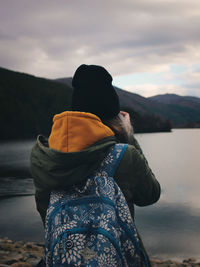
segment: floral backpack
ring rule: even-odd
[[[109,153],[103,161],[99,169],[91,176],[86,180],[85,185],[71,188],[69,191],[52,192],[46,218],[45,237],[46,242],[45,250],[46,266],[73,266],[96,267],[120,267],[139,266],[143,265],[148,266],[148,262],[144,253],[140,247],[136,229],[129,210],[125,197],[113,178],[116,169],[127,147],[127,144],[116,144],[111,149]]]

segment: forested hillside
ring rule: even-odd
[[[196,97],[188,96],[181,96],[173,94],[158,95],[151,97],[147,98],[137,94],[126,91],[116,87],[117,92],[120,100],[121,107],[126,107],[137,112],[136,117],[140,117],[139,122],[139,129],[136,125],[136,129],[143,132],[146,129],[153,131],[155,128],[159,129],[169,127],[167,125],[170,120],[170,122],[172,127],[175,128],[196,127],[200,127],[200,98]],[[56,80],[69,86],[71,85],[72,78],[62,78]],[[150,117],[152,117],[151,120],[153,122],[149,122]]]
[[[34,77],[34,76],[22,73],[16,72],[0,68],[0,125],[1,123],[0,139],[17,139],[32,138],[40,133],[48,135],[51,128],[53,114],[69,109],[71,100],[72,88],[54,81],[50,81],[46,79]]]
[[[136,133],[161,132],[170,131],[171,129],[171,120],[164,118],[161,114],[157,113],[159,114],[154,113],[153,106],[151,107],[149,104],[150,101],[148,99],[137,94],[131,93],[123,90],[119,88],[115,87],[116,90],[119,97],[121,109],[122,110],[129,112],[134,129],[135,134]],[[71,76],[66,78],[60,78],[55,80],[59,82],[67,85],[72,88],[72,80]],[[158,104],[161,106],[163,105]]]
[[[164,94],[162,95],[158,95],[151,97],[147,98],[151,101],[156,104],[160,105],[164,105],[165,109],[169,110],[167,116],[169,117],[176,127],[200,127],[200,98],[196,97],[188,96],[182,96],[174,94]]]
[[[132,93],[119,89],[117,90],[119,97],[120,95],[121,104],[124,105],[128,104],[128,106],[132,105],[133,109],[142,114],[153,114],[164,120],[170,120],[173,128],[196,127],[200,127],[200,98],[188,96],[181,96],[173,94],[169,94],[159,95],[152,97],[146,98],[141,96],[137,94]]]
[[[56,114],[70,109],[72,92],[72,88],[68,85],[57,81],[37,77],[23,73],[16,72],[2,68],[0,68],[0,114],[1,112],[0,121],[1,127],[0,136],[0,140],[11,139],[17,139],[34,138],[39,134],[49,135],[51,129],[53,116]],[[154,115],[141,114],[133,109],[132,106],[127,104],[120,107],[130,112],[134,126],[135,132],[145,132],[168,131],[170,130],[170,123]]]

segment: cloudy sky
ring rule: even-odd
[[[200,0],[33,0],[0,0],[0,66],[6,68],[43,77],[52,78],[67,77],[72,76],[77,67],[82,63],[102,65],[111,73],[117,86],[144,96],[151,96],[156,94],[173,93],[184,95],[191,95],[200,97]]]

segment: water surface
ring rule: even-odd
[[[182,129],[180,130],[174,130],[170,133],[137,134],[136,136],[142,148],[155,175],[161,184],[162,190],[160,201],[153,205],[145,207],[136,207],[136,223],[146,248],[150,255],[154,257],[176,259],[184,259],[190,257],[194,257],[200,260],[200,232],[199,228],[200,222],[200,196],[199,192],[200,184],[200,129]],[[32,181],[28,175],[28,179],[20,179],[19,171],[16,179],[14,175],[3,177],[3,172],[0,171],[0,196],[4,196],[0,201],[0,212],[1,216],[0,225],[0,237],[7,236],[15,240],[39,241],[43,241],[43,234],[42,223],[36,210],[33,196],[26,196],[20,197],[15,195],[33,194],[34,191]],[[0,163],[4,170],[4,174],[6,169],[12,170],[21,169],[25,166],[28,171],[30,150],[34,142],[10,142],[6,144],[0,144]],[[16,197],[4,198],[8,194]]]
[[[175,130],[171,133],[158,133],[137,135],[137,138],[141,145],[151,167],[154,173],[161,184],[162,190],[160,201],[154,205],[136,209],[136,219],[138,228],[143,237],[143,240],[147,248],[154,256],[183,259],[192,256],[200,259],[200,251],[199,247],[200,243],[200,193],[199,195],[200,183],[200,129],[180,129]]]

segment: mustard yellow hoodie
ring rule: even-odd
[[[95,115],[90,113],[70,111],[66,111],[62,113],[55,115],[53,119],[53,125],[51,133],[49,139],[49,147],[56,150],[63,152],[74,152],[81,151],[89,147],[98,141],[110,136],[114,136],[113,132],[110,128],[103,124],[99,117]]]

